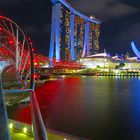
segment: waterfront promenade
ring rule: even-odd
[[[10,133],[12,140],[20,140],[18,139],[27,140],[34,140],[32,130],[32,125],[27,124],[22,122],[11,120],[9,118],[9,123]],[[86,139],[82,138],[74,136],[58,131],[56,131],[51,129],[47,129],[48,135],[48,140],[80,140],[84,139],[84,140]]]
[[[33,136],[25,134],[19,131],[17,131],[11,130],[10,132],[12,140],[20,140],[18,139],[27,140],[33,140]],[[65,140],[65,139],[65,137],[57,135],[50,133],[48,135],[48,140]],[[73,140],[71,139],[66,139],[67,140]]]

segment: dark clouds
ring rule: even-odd
[[[24,29],[31,38],[33,42],[35,49],[36,52],[41,53],[45,55],[48,55],[49,45],[50,36],[51,16],[51,7],[52,5],[50,1],[46,0],[7,0],[0,0],[0,14],[11,18]],[[7,2],[9,1],[9,3]]]
[[[77,9],[82,12],[88,15],[92,15],[92,14],[96,15],[97,18],[99,18],[104,21],[105,20],[112,18],[120,17],[130,14],[137,12],[138,10],[137,8],[133,7],[130,6],[120,2],[119,0],[75,0],[77,1],[73,0],[68,0],[71,4],[72,5]]]
[[[72,7],[85,14],[88,16],[93,15],[97,18],[102,20],[101,28],[100,45],[100,51],[103,51],[105,47],[106,48],[108,52],[113,53],[111,54],[120,53],[124,53],[128,51],[132,53],[130,45],[130,41],[133,40],[140,46],[140,1],[138,0],[67,0],[72,6]],[[48,55],[49,47],[50,34],[51,26],[51,9],[52,3],[48,0],[0,0],[0,13],[6,16],[10,17],[16,21],[21,27],[25,29],[32,39],[37,52]]]
[[[2,5],[6,5],[18,3],[25,1],[28,1],[26,0],[1,0],[0,3]]]
[[[91,15],[95,15],[97,19],[101,19],[102,20],[101,29],[100,46],[102,51],[106,48],[108,52],[113,53],[111,54],[120,53],[126,53],[128,50],[133,56],[133,53],[131,49],[130,42],[133,40],[140,44],[140,17],[140,1],[136,0],[87,0],[67,0],[73,7],[86,14],[89,16]]]

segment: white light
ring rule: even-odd
[[[116,75],[120,74],[119,73],[119,70],[115,70]]]
[[[93,19],[95,17],[91,16],[90,15],[90,19]]]
[[[27,128],[25,126],[23,129],[24,134],[25,133],[27,132]]]
[[[14,128],[13,127],[13,124],[11,122],[9,125],[10,129]]]

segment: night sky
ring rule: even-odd
[[[102,21],[101,27],[100,42],[100,52],[103,52],[104,48],[106,48],[107,52],[112,54],[112,55],[125,53],[128,52],[133,56],[134,55],[131,49],[130,42],[134,40],[139,49],[140,47],[140,0],[67,0],[71,5],[71,6],[87,16],[94,15],[98,19]],[[35,47],[35,51],[44,55],[48,56],[50,36],[51,20],[51,9],[52,3],[48,0],[0,0],[0,14],[8,17],[12,19],[24,29],[31,38]]]

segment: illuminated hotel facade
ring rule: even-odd
[[[83,57],[86,57],[93,54],[98,53],[99,47],[99,39],[100,25],[100,21],[96,20],[97,19],[92,19],[80,13],[74,9],[64,0],[50,0],[53,4],[52,11],[52,15],[51,34],[50,45],[49,58],[50,62],[54,56],[58,62],[62,60],[69,61],[73,61]]]

